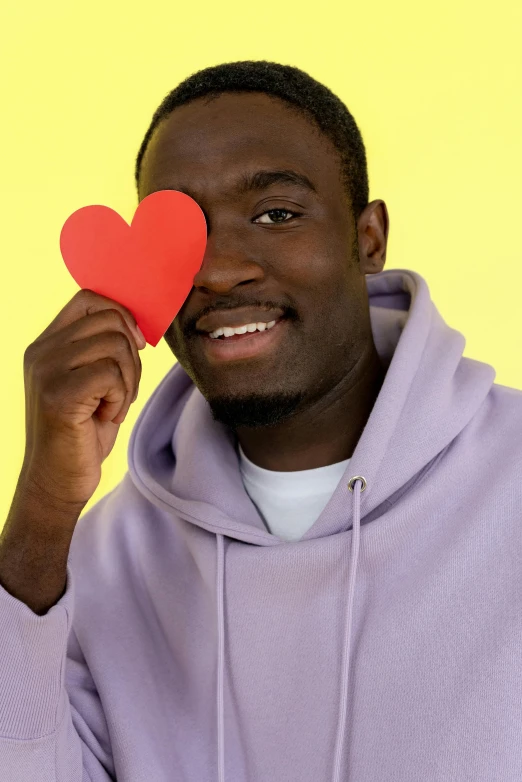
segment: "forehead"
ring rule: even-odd
[[[281,100],[261,93],[226,93],[214,99],[200,98],[177,108],[156,128],[142,161],[140,179],[140,198],[156,190],[186,186],[199,187],[209,191],[215,190],[218,182],[221,189],[231,186],[242,173],[262,168],[294,169],[311,179],[317,190],[338,194],[341,188],[340,173],[340,156],[332,142],[306,117]]]

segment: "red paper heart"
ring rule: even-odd
[[[153,346],[157,344],[177,315],[193,286],[193,280],[203,261],[207,240],[206,221],[200,206],[186,194],[172,190],[163,190],[152,193],[141,201],[129,226],[117,212],[103,205],[92,205],[80,208],[69,216],[62,228],[60,238],[60,249],[67,268],[80,287],[90,289],[123,305],[133,314],[148,343]]]

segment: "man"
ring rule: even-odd
[[[167,97],[154,116],[136,161],[138,198],[168,188],[185,191],[199,203],[207,220],[208,246],[190,294],[164,337],[178,360],[145,405],[130,438],[128,472],[115,489],[78,520],[79,510],[96,489],[100,459],[108,454],[140,381],[139,336],[127,312],[84,291],[29,348],[26,360],[29,452],[0,549],[2,672],[0,779],[76,782],[203,780],[255,782],[513,780],[522,778],[522,524],[522,392],[494,384],[494,368],[462,356],[465,339],[442,320],[420,275],[404,269],[384,271],[389,218],[383,200],[369,202],[363,141],[346,106],[299,69],[266,62],[229,63],[194,74]],[[113,384],[101,373],[101,343],[114,349]],[[56,387],[65,388],[56,366],[73,371],[58,406]],[[21,578],[24,551],[31,551],[33,571]]]

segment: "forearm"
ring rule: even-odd
[[[25,603],[38,615],[43,615],[58,601],[65,591],[66,583],[68,554],[75,526],[82,508],[61,507],[51,502],[35,490],[31,490],[19,483],[4,527],[0,536],[0,583],[11,595]]]

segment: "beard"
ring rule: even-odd
[[[304,392],[282,393],[258,394],[254,393],[243,396],[231,395],[225,395],[207,399],[214,419],[235,431],[238,427],[245,427],[256,429],[274,427],[290,418],[299,407],[306,396]]]

